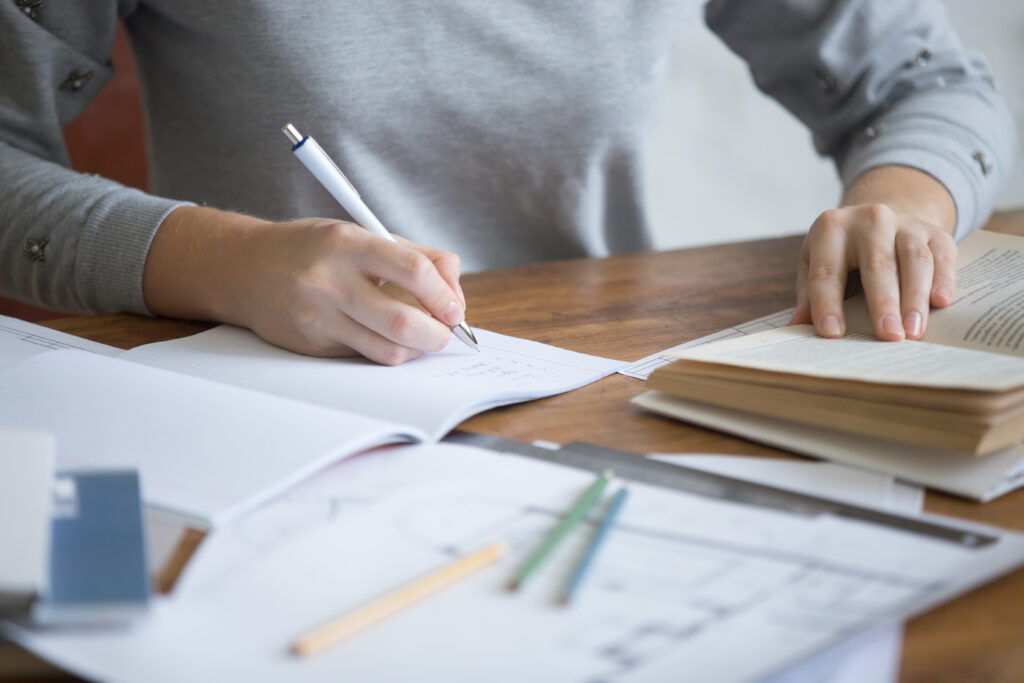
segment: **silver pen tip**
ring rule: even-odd
[[[287,123],[281,130],[286,137],[294,146],[303,140],[303,136],[299,132],[291,123]]]
[[[452,333],[467,346],[480,352],[479,345],[472,331],[464,321],[463,322],[451,327]]]

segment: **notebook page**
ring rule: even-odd
[[[8,316],[0,315],[0,370],[14,365],[29,357],[56,350],[73,348],[109,356],[115,356],[121,353],[121,349],[91,341]]]
[[[392,368],[359,358],[311,358],[270,345],[248,330],[230,326],[221,326],[190,337],[147,345],[123,353],[121,358],[354,413],[411,425],[438,439],[464,419],[492,407],[553,395],[583,386],[617,370],[623,363],[570,351],[531,341],[475,328],[481,353],[468,348],[453,337],[446,349]]]
[[[0,424],[52,432],[56,437],[58,467],[63,469],[138,468],[146,503],[193,518],[199,524],[217,524],[270,497],[339,458],[385,442],[407,441],[413,438],[408,428],[354,415],[343,414],[315,406],[77,350],[61,350],[38,355],[0,373]]]

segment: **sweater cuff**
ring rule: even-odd
[[[959,160],[933,150],[920,147],[905,146],[898,149],[887,149],[851,157],[841,170],[844,186],[848,186],[861,175],[877,167],[895,165],[914,168],[930,175],[943,185],[952,197],[956,207],[956,225],[953,235],[956,242],[960,241],[986,220],[991,209],[991,202],[983,209],[979,204],[976,187],[969,179],[971,169]]]
[[[997,195],[1012,172],[1016,135],[1012,116],[1001,101],[986,94],[982,97],[952,88],[937,89],[903,101],[874,121],[851,141],[837,163],[845,187],[868,170],[885,165],[899,165],[915,168],[930,175],[943,184],[956,203],[957,217],[954,237],[958,242],[986,222],[994,207]],[[989,124],[980,128],[965,123],[983,121]]]
[[[91,311],[100,312],[118,311],[146,315],[153,315],[146,306],[143,294],[143,274],[149,247],[163,220],[176,208],[193,204],[153,196],[133,189],[123,188],[111,192],[98,201],[90,212],[78,246],[75,264],[75,283],[84,303]]]

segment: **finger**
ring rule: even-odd
[[[461,271],[461,260],[457,254],[443,249],[414,243],[404,240],[404,244],[425,254],[434,264],[440,274],[457,296],[464,310],[467,306],[466,299],[460,283]]]
[[[807,294],[811,318],[819,335],[831,338],[840,337],[846,332],[842,308],[844,285],[848,273],[847,258],[847,233],[839,223],[840,215],[836,212],[825,212],[813,225],[808,237]]]
[[[869,313],[876,337],[880,340],[895,341],[904,339],[905,335],[901,318],[898,271],[895,249],[895,226],[887,219],[876,218],[871,220],[872,229],[861,232],[856,248],[858,265]]]
[[[366,242],[361,258],[361,265],[367,274],[393,282],[413,295],[432,316],[449,326],[457,325],[464,320],[464,310],[459,297],[438,270],[434,263],[424,254],[417,250],[398,243],[377,239]]]
[[[938,308],[945,307],[952,303],[955,295],[957,245],[951,235],[944,233],[934,233],[928,244],[933,255],[934,271],[930,300],[932,305]]]
[[[798,264],[796,289],[797,301],[794,312],[787,324],[788,325],[805,324],[810,324],[812,320],[810,312],[810,305],[807,290],[807,278],[808,264],[804,257],[805,249],[802,249],[801,257]]]
[[[901,320],[907,338],[920,339],[925,332],[929,307],[929,298],[933,282],[933,254],[923,234],[911,231],[901,231],[896,234],[895,247],[897,256]]]
[[[364,326],[342,312],[333,326],[333,330],[339,338],[344,340],[344,345],[338,344],[342,348],[350,348],[361,355],[371,360],[384,365],[394,366],[419,357],[423,354],[422,350],[401,345],[389,340]]]
[[[388,295],[367,279],[355,279],[345,290],[345,298],[339,309],[353,320],[393,344],[422,351],[438,351],[446,346],[450,338],[450,329],[423,311]]]

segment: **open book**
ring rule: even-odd
[[[978,455],[1014,446],[1024,438],[1024,238],[978,231],[962,243],[959,253],[956,301],[945,309],[932,311],[924,341],[880,342],[873,339],[863,297],[847,302],[848,335],[842,340],[818,339],[809,325],[775,329],[684,350],[677,355],[681,359],[650,374],[650,388],[683,399],[806,425]]]
[[[397,367],[380,366],[359,358],[328,359],[304,357],[269,345],[247,330],[224,326],[186,338],[144,346],[125,352],[0,316],[0,424],[54,432],[60,468],[138,467],[147,504],[189,517],[194,523],[217,524],[268,498],[339,458],[382,444],[438,440],[461,421],[488,408],[563,393],[614,372],[622,363],[476,329],[482,353],[469,350],[456,340],[443,350]]]

